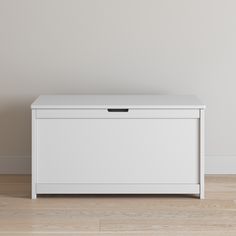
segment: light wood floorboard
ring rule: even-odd
[[[206,200],[200,200],[194,196],[176,195],[65,195],[50,195],[42,196],[35,200],[30,200],[30,176],[18,175],[0,175],[0,235],[44,235],[69,235],[79,235],[83,236],[106,235],[122,236],[126,235],[149,236],[155,235],[166,236],[170,236],[174,235],[179,236],[203,235],[212,236],[236,236],[236,175],[206,176]]]

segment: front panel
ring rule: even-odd
[[[72,119],[68,118],[64,119],[59,119],[52,118],[48,119],[37,119],[37,183],[56,183],[61,184],[66,183],[97,184],[95,183],[114,184],[136,184],[141,183],[176,184],[195,184],[199,183],[199,119],[133,119]]]

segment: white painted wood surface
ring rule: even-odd
[[[144,184],[140,183],[140,184],[101,184],[102,183],[96,184],[91,184],[69,183],[51,184],[37,183],[37,192],[40,194],[56,194],[54,193],[60,194],[63,188],[63,193],[72,194],[78,194],[76,193],[85,194],[141,194],[199,194],[199,184],[154,184],[150,183]]]
[[[205,110],[201,109],[200,112],[200,122],[199,120],[200,127],[199,136],[200,144],[199,148],[200,152],[199,156],[200,160],[200,167],[199,171],[200,177],[200,198],[203,199],[204,199],[205,195],[204,193],[205,193],[204,189],[205,181],[204,179],[205,177],[204,173],[205,169]]]
[[[36,186],[37,180],[37,139],[37,123],[36,114],[36,110],[32,110],[32,125],[31,123],[32,129],[32,139],[31,150],[32,156],[31,167],[32,183],[31,187],[32,195],[32,199],[35,199],[37,196]]]
[[[191,95],[128,95],[42,95],[32,104],[31,108],[35,108],[40,109],[44,108],[51,109],[64,109],[95,108],[132,108],[143,108],[147,109],[152,108],[171,108],[196,109],[205,108],[204,104],[195,96]]]
[[[130,109],[126,112],[110,112],[106,109],[38,109],[36,115],[37,119],[47,119],[45,118],[54,119],[52,118],[59,119],[72,119],[79,118],[77,119],[87,118],[94,119],[98,118],[109,119],[116,119],[123,118],[130,119],[130,118],[134,119],[138,119],[143,118],[141,119],[168,118],[199,118],[200,114],[199,110],[195,109],[138,109]]]
[[[199,160],[198,119],[102,119],[41,119],[38,123],[38,183],[164,183],[199,183]]]
[[[32,106],[32,175],[32,198],[36,198],[37,193],[188,193],[199,194],[200,198],[204,198],[204,140],[203,105],[193,96],[178,96],[174,104],[174,97],[164,96],[157,102],[159,96],[71,96],[40,96]],[[112,108],[127,108],[110,113],[107,109]],[[155,99],[148,105],[147,103],[151,98]],[[187,102],[187,97],[191,98]],[[125,98],[129,98],[126,102]]]

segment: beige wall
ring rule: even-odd
[[[0,0],[0,155],[30,155],[30,104],[39,94],[72,93],[163,93],[196,94],[207,104],[207,155],[236,155],[235,135],[236,131],[236,35],[236,0],[230,0]]]

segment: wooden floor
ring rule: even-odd
[[[0,235],[51,235],[80,235],[84,236],[105,235],[128,235],[147,236],[147,235],[170,236],[174,235],[181,236],[202,235],[219,236],[236,236],[236,175],[232,176],[210,176],[206,177],[206,200],[200,200],[192,196],[148,195],[130,196],[111,196],[107,195],[99,196],[84,195],[56,196],[49,196],[40,197],[36,200],[30,200],[30,177],[26,176],[0,175]]]

